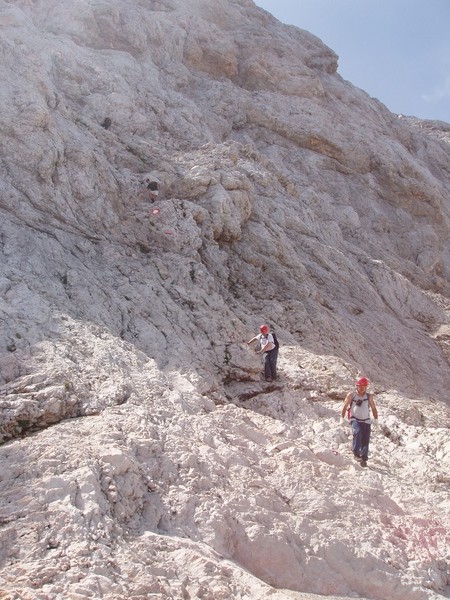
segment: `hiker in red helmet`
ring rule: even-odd
[[[370,412],[372,412],[375,424],[377,423],[378,413],[374,400],[373,394],[367,393],[367,389],[369,382],[366,377],[361,377],[355,382],[356,392],[349,392],[346,397],[341,412],[341,423],[345,423],[344,418],[347,411],[352,429],[353,436],[352,441],[352,448],[355,458],[360,461],[361,466],[366,467],[368,458],[369,444],[371,432],[371,423]]]
[[[260,325],[260,333],[247,342],[247,345],[257,341],[261,344],[258,353],[263,354],[264,362],[264,375],[267,382],[277,379],[277,369],[278,347],[273,334],[269,332],[269,327],[265,324]]]

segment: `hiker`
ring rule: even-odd
[[[145,194],[148,199],[152,202],[158,198],[159,194],[159,187],[157,182],[148,178],[146,178],[142,183],[145,187]]]
[[[277,379],[277,370],[278,344],[274,333],[269,333],[269,327],[265,324],[260,325],[260,333],[246,343],[249,345],[257,340],[260,344],[260,348],[256,353],[263,354],[264,364],[264,375],[267,382]]]
[[[355,382],[356,392],[349,392],[346,397],[341,412],[340,424],[346,423],[344,419],[347,411],[352,429],[353,436],[352,441],[352,450],[355,458],[360,462],[361,466],[366,467],[368,458],[369,444],[371,432],[371,424],[370,411],[372,412],[374,425],[378,424],[378,412],[374,400],[373,394],[367,393],[367,389],[369,382],[366,377],[361,377]]]
[[[107,116],[101,124],[102,127],[106,130],[108,130],[112,123],[112,122],[111,118],[108,117]]]

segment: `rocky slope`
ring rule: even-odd
[[[132,0],[113,1],[0,0],[1,53],[0,170],[0,340],[0,480],[0,598],[34,600],[186,598],[231,599],[342,597],[421,600],[449,597],[450,503],[449,499],[450,219],[449,125],[396,115],[338,75],[336,54],[310,33],[281,24],[249,0]],[[380,426],[373,434],[368,470],[351,459],[349,430],[338,425],[341,402],[358,374],[369,376],[380,414]],[[245,343],[265,320],[275,327],[281,343],[279,380],[269,385],[260,380],[261,360]],[[159,183],[160,197],[151,204],[142,183],[147,177]]]

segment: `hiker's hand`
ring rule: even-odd
[[[374,429],[378,429],[379,425],[378,419],[372,419],[371,423]]]
[[[346,424],[344,417],[341,416],[340,419],[339,423],[341,426]]]

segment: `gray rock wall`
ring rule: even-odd
[[[450,218],[449,125],[396,115],[339,76],[337,55],[311,33],[283,25],[248,0],[182,0],[120,2],[0,1],[1,52],[0,171],[0,408],[1,412],[0,589],[6,598],[280,598],[311,598],[310,594],[420,600],[445,596],[449,573],[448,439]],[[381,427],[373,434],[371,468],[366,472],[350,459],[349,432],[337,424],[342,400],[359,374],[368,376],[379,407]],[[267,320],[281,339],[280,379],[269,386],[261,381],[261,360],[246,343]],[[151,202],[144,181],[157,181],[160,195]]]

